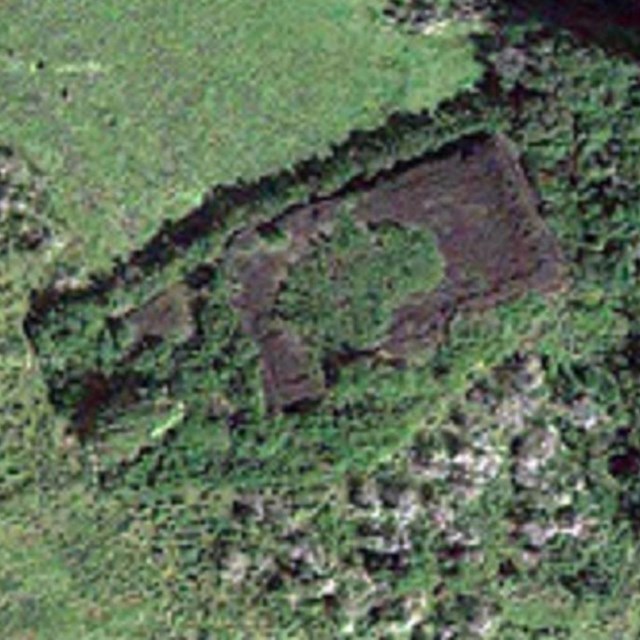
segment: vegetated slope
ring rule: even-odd
[[[25,386],[17,387],[15,374],[11,371],[3,380],[6,396],[12,398],[10,417],[6,424],[5,444],[11,443],[11,469],[23,480],[59,475],[55,462],[45,465],[43,461],[54,453],[49,439],[60,433],[41,385],[33,354],[25,344],[22,325],[27,308],[30,289],[41,291],[32,305],[32,310],[56,304],[64,316],[69,314],[63,308],[68,300],[86,296],[99,303],[102,295],[123,283],[122,291],[112,301],[116,306],[139,305],[164,291],[169,284],[191,275],[197,281],[219,260],[229,233],[257,217],[274,215],[291,204],[334,190],[347,181],[371,175],[403,158],[408,158],[438,147],[459,135],[475,131],[490,123],[481,112],[478,93],[463,96],[454,104],[446,104],[433,115],[426,114],[395,117],[391,123],[369,135],[355,133],[326,160],[310,159],[289,170],[253,183],[215,189],[203,205],[175,223],[166,223],[143,250],[136,251],[126,263],[121,261],[111,274],[99,276],[84,294],[73,279],[59,279],[60,253],[65,251],[63,222],[54,214],[45,197],[33,220],[47,221],[47,237],[41,246],[30,249],[15,250],[5,258],[6,294],[10,302],[3,308],[16,311],[6,317],[3,348],[4,362],[15,362],[14,368],[25,381]],[[28,229],[28,202],[22,198],[11,209],[18,225]],[[7,171],[8,184],[19,185],[22,178]],[[46,192],[47,181],[40,176],[37,188]],[[9,193],[21,193],[20,188],[9,186]],[[23,439],[27,432],[34,439],[27,444]],[[11,475],[1,479],[11,485]],[[16,156],[18,167],[22,161]]]
[[[428,37],[402,34],[382,21],[382,0],[276,1],[258,4],[251,0],[197,0],[186,5],[173,0],[87,3],[76,0],[63,3],[52,1],[33,3],[10,1],[0,5],[0,141],[21,151],[49,177],[53,205],[69,223],[70,238],[66,258],[75,272],[108,267],[112,258],[126,253],[148,239],[165,219],[175,219],[200,203],[204,193],[214,185],[254,179],[314,155],[324,156],[353,130],[377,128],[392,112],[428,110],[476,82],[480,72],[468,35],[472,24],[452,23],[441,32]]]
[[[70,429],[83,441],[99,442],[98,464],[117,460],[119,447],[150,446],[157,433],[210,434],[219,451],[191,449],[224,483],[230,470],[235,482],[247,482],[249,475],[233,468],[272,466],[278,477],[256,475],[253,482],[287,483],[282,472],[291,461],[317,473],[313,450],[305,440],[305,425],[334,416],[324,427],[340,432],[330,449],[336,475],[352,463],[349,446],[342,449],[336,444],[353,436],[352,428],[339,426],[340,402],[362,405],[363,421],[357,428],[374,440],[389,439],[385,449],[378,452],[370,445],[360,464],[368,465],[403,438],[416,408],[424,404],[414,385],[430,381],[433,395],[444,388],[433,380],[428,361],[413,367],[414,356],[429,350],[456,313],[562,288],[564,281],[557,248],[535,213],[531,194],[506,141],[479,137],[376,177],[373,181],[261,222],[256,228],[235,229],[218,262],[194,249],[164,267],[168,276],[201,256],[184,278],[165,281],[164,289],[147,298],[148,282],[117,283],[113,289],[79,292],[53,299],[30,318],[28,328],[55,406],[71,421]],[[385,380],[393,387],[383,411],[394,414],[394,423],[377,428],[364,417],[380,417],[358,375],[383,393]],[[271,413],[320,400],[325,390],[328,397],[308,411],[282,421]],[[255,436],[261,443],[246,460],[237,457]],[[266,228],[284,235],[280,248],[259,230]],[[126,454],[122,461],[130,471],[139,465]],[[233,431],[243,434],[233,446],[228,439]],[[299,429],[301,450],[291,439]],[[533,324],[545,305],[539,307],[529,321]],[[298,483],[308,474],[300,469]],[[526,331],[524,315],[520,330]]]

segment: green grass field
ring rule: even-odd
[[[176,219],[201,202],[204,193],[216,184],[249,181],[314,156],[325,156],[352,131],[376,128],[393,112],[427,110],[473,84],[480,74],[467,36],[470,26],[453,23],[441,32],[424,38],[404,34],[383,23],[380,0],[338,0],[292,3],[287,0],[259,3],[249,0],[201,0],[182,7],[171,0],[89,3],[77,0],[68,3],[9,1],[0,5],[0,81],[4,90],[0,105],[0,139],[30,157],[48,176],[54,207],[63,213],[71,234],[68,258],[77,255],[78,269],[106,268],[113,256],[122,255],[150,237],[165,219]]]

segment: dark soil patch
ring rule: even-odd
[[[134,342],[138,343],[146,337],[166,338],[172,334],[177,334],[183,340],[187,340],[194,335],[195,327],[191,310],[191,299],[187,287],[180,285],[176,285],[155,297],[142,306],[132,311],[123,318],[129,323],[134,336]]]
[[[564,287],[565,278],[562,260],[557,244],[536,212],[535,196],[530,187],[508,141],[502,137],[476,137],[449,148],[445,153],[409,163],[380,176],[371,183],[360,185],[357,202],[352,215],[371,226],[390,223],[408,227],[426,227],[434,232],[446,264],[445,277],[437,289],[416,298],[397,309],[388,336],[373,350],[399,360],[407,358],[413,350],[434,342],[456,312],[486,309],[532,290],[543,293],[554,292]],[[269,235],[287,238],[283,247],[271,246],[264,242],[264,226],[246,229],[229,248],[229,263],[242,288],[234,301],[241,314],[245,328],[261,346],[265,391],[271,408],[279,409],[318,397],[321,390],[303,342],[273,314],[278,293],[288,274],[317,240],[326,234],[343,203],[343,197],[333,197],[291,210],[269,223]],[[334,364],[341,358],[329,358]]]
[[[304,345],[295,334],[287,331],[277,331],[268,334],[263,338],[261,344],[264,369],[264,381],[265,387],[270,395],[271,404],[291,409],[300,408],[314,402],[319,398],[322,392],[322,383],[313,373]]]

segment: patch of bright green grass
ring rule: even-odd
[[[64,212],[75,235],[68,254],[86,262],[87,269],[105,267],[114,256],[123,253],[150,236],[165,218],[178,218],[200,201],[205,190],[215,184],[252,179],[313,155],[322,156],[355,129],[376,128],[394,111],[426,111],[475,82],[481,72],[468,37],[469,25],[453,24],[431,36],[404,34],[383,23],[380,0],[273,1],[256,3],[252,0],[199,0],[185,4],[173,0],[87,3],[81,1],[28,3],[12,0],[0,5],[0,141],[18,147],[51,177],[54,209]]]
[[[429,292],[444,276],[444,261],[437,248],[435,237],[429,230],[409,229],[389,224],[373,231],[367,230],[344,211],[338,218],[329,241],[318,245],[293,271],[279,297],[275,314],[298,329],[305,340],[320,352],[367,348],[383,338],[390,325],[394,311],[414,294]]]

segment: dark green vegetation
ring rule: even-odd
[[[50,415],[35,360],[25,358],[21,322],[27,310],[25,288],[40,288],[54,272],[55,242],[21,247],[3,258],[2,409],[2,503],[0,623],[7,638],[359,638],[634,639],[640,634],[638,540],[640,442],[638,438],[640,306],[637,277],[640,242],[640,90],[637,67],[567,34],[494,16],[501,28],[480,49],[490,72],[482,91],[456,105],[444,105],[436,119],[399,120],[377,149],[355,154],[355,166],[367,170],[439,145],[474,126],[504,130],[518,142],[528,171],[540,192],[543,214],[558,236],[572,271],[573,288],[552,305],[534,297],[454,321],[445,341],[409,370],[361,364],[347,370],[331,402],[336,413],[310,412],[301,423],[282,416],[276,430],[260,430],[261,403],[252,344],[242,337],[223,282],[207,276],[208,298],[195,329],[186,320],[148,360],[131,361],[141,374],[166,370],[161,359],[183,348],[180,376],[158,381],[126,411],[98,416],[94,434],[80,442],[69,436],[68,419]],[[189,274],[198,282],[197,265],[220,258],[221,241],[212,237],[176,263],[141,265],[126,276],[133,284],[120,288],[122,301],[106,296],[106,309],[121,310],[123,323],[104,333],[104,348],[91,355],[108,368],[115,349],[132,349],[148,324],[128,311]],[[151,309],[184,320],[182,289]],[[105,315],[99,296],[82,308],[87,325]],[[205,331],[211,351],[187,349]],[[342,168],[324,183],[341,184],[352,170]],[[275,213],[283,203],[264,198],[266,210]],[[228,227],[257,212],[252,204]],[[290,201],[307,187],[291,188]]]
[[[640,25],[640,9],[636,3],[628,0],[585,0],[578,5],[572,5],[551,0],[515,0],[512,4],[514,10],[522,16],[532,16],[555,28],[560,27],[571,32],[579,41],[593,43],[616,55],[621,55],[629,59],[638,59],[640,55],[640,35],[637,30]]]

